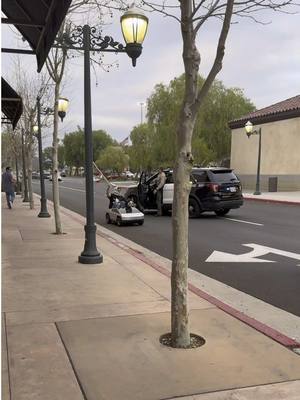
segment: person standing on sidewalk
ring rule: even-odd
[[[162,216],[162,212],[163,194],[163,188],[166,182],[166,176],[164,172],[162,166],[159,170],[159,173],[156,181],[157,185],[157,186],[153,193],[157,195],[156,197],[157,207],[157,216]]]
[[[3,190],[6,194],[6,197],[8,208],[11,209],[15,196],[15,181],[11,172],[10,167],[6,167],[6,171],[2,174],[2,180]]]

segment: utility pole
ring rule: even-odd
[[[25,147],[24,134],[24,130],[23,127],[21,132],[22,134],[22,166],[23,170],[22,179],[22,184],[24,193],[23,202],[29,202],[28,194],[27,175],[26,163],[25,156]]]
[[[140,104],[141,110],[141,124],[143,124],[143,106],[146,104],[143,102],[138,103]]]

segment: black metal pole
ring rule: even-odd
[[[22,131],[22,162],[23,176],[24,190],[24,195],[23,202],[29,202],[28,192],[27,179],[26,169],[25,152],[24,133],[23,128]]]
[[[42,146],[41,125],[41,117],[40,102],[40,98],[38,95],[37,100],[37,111],[38,133],[38,143],[39,161],[40,183],[41,199],[40,197],[41,207],[40,212],[37,216],[41,218],[46,218],[50,217],[50,215],[47,209],[47,200],[45,190],[44,176],[43,169],[43,159]]]
[[[21,194],[20,189],[19,175],[18,160],[18,156],[16,155],[15,163],[16,165],[16,195],[20,195]]]
[[[254,193],[252,194],[256,195],[260,195],[261,194],[260,189],[260,174],[261,156],[261,128],[259,128],[258,132],[257,132],[259,136],[259,140],[258,155],[257,171],[256,184],[256,188]]]
[[[90,74],[90,28],[88,25],[84,25],[83,30],[84,63],[84,122],[85,144],[85,173],[86,195],[86,213],[85,240],[84,249],[79,257],[79,262],[85,264],[97,264],[103,262],[103,257],[96,248],[96,226],[94,222],[94,199],[93,166],[93,152],[92,129],[91,93]]]

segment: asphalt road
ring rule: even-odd
[[[212,213],[203,214],[200,218],[190,220],[189,227],[189,263],[191,268],[273,305],[296,315],[300,316],[300,206],[250,201],[245,201],[244,206],[237,210],[233,210],[225,217],[217,217]],[[105,210],[108,205],[108,200],[105,195],[106,184],[95,182],[95,221],[125,237],[167,258],[172,258],[172,234],[171,217],[159,217],[147,215],[143,226],[128,226],[120,227],[105,224]],[[84,180],[80,178],[65,178],[60,184],[60,201],[63,206],[85,216],[85,195]],[[216,251],[239,255],[250,253],[258,256],[254,259],[238,258],[229,255],[229,261],[225,260],[226,254],[211,254]],[[46,191],[48,198],[52,199],[52,183],[46,181]],[[34,189],[39,194],[39,181],[34,181]],[[206,261],[211,255],[215,261],[210,263]],[[246,244],[255,244],[251,247],[242,246]],[[272,248],[268,250],[257,245]]]

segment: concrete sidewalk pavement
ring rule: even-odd
[[[245,199],[250,200],[265,201],[278,203],[295,204],[300,204],[300,191],[296,191],[268,192],[263,192],[259,195],[254,195],[253,192],[243,190],[243,195]]]
[[[45,219],[37,218],[38,211],[31,209],[17,197],[13,210],[2,208],[2,317],[2,389],[3,399],[18,400],[80,400],[151,400],[179,398],[191,400],[244,400],[281,399],[298,400],[300,391],[300,356],[289,349],[300,343],[299,318],[266,305],[256,299],[247,302],[248,316],[243,302],[250,297],[193,271],[189,275],[190,287],[191,331],[202,336],[206,342],[201,348],[187,350],[174,349],[160,345],[159,336],[170,331],[170,262],[100,226],[97,238],[98,244],[104,255],[104,263],[97,265],[83,265],[76,262],[84,244],[83,217],[62,208],[62,220],[66,235],[53,235],[54,225],[53,217]],[[264,334],[250,326],[258,307],[267,311],[261,317],[272,314]],[[238,302],[241,308],[230,315],[230,311]],[[267,337],[268,332],[277,342]]]

